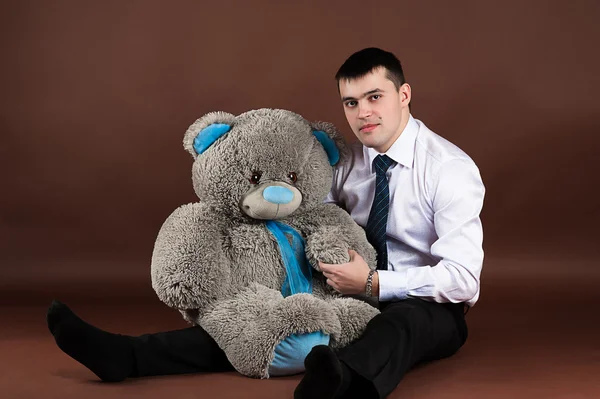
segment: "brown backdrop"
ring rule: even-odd
[[[162,222],[178,205],[195,200],[190,181],[191,157],[182,150],[182,136],[189,124],[208,111],[221,110],[236,113],[259,107],[288,108],[310,119],[333,121],[351,140],[333,79],[336,69],[350,53],[367,46],[378,46],[398,54],[413,89],[413,115],[468,152],[479,166],[488,191],[483,213],[486,259],[484,282],[499,274],[515,280],[543,271],[580,285],[598,275],[598,179],[600,60],[600,4],[596,1],[408,2],[388,1],[218,2],[132,0],[128,1],[4,1],[0,6],[1,51],[0,158],[0,290],[16,302],[77,294],[81,297],[123,295],[126,287],[139,287],[134,296],[153,297],[149,283],[149,262],[155,238]]]
[[[122,384],[98,384],[95,375],[61,352],[47,330],[44,314],[52,297],[66,302],[83,318],[108,331],[134,335],[185,327],[180,315],[159,302],[150,285],[150,259],[156,234],[165,218],[178,206],[195,200],[190,177],[191,158],[182,148],[183,133],[196,118],[214,109],[237,113],[260,107],[288,108],[312,120],[330,120],[351,139],[332,75],[350,53],[367,46],[378,46],[397,53],[413,89],[413,115],[469,153],[479,166],[488,191],[483,212],[486,256],[480,301],[467,316],[470,332],[468,343],[455,357],[413,370],[390,398],[600,398],[597,305],[600,301],[598,163],[600,116],[600,4],[597,0],[481,1],[332,1],[71,0],[5,0],[0,2],[0,354],[0,390],[6,398],[114,398],[149,397],[291,398],[300,376],[260,381],[230,373],[129,380]]]

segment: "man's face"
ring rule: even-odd
[[[343,104],[346,119],[357,138],[367,147],[371,147],[381,153],[386,152],[399,136],[406,125],[409,116],[410,88],[409,84],[404,84],[397,90],[393,82],[386,77],[386,69],[378,68],[361,78],[350,80],[339,80],[339,89]]]

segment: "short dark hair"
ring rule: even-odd
[[[335,76],[339,88],[339,81],[343,79],[347,80],[351,80],[363,77],[379,67],[385,68],[387,78],[393,82],[397,90],[406,82],[401,64],[397,57],[394,54],[375,47],[371,47],[360,50],[351,55],[343,64],[339,69]]]

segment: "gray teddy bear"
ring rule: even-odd
[[[363,297],[343,297],[328,286],[319,270],[318,261],[337,264],[349,261],[348,249],[355,249],[372,268],[376,268],[376,253],[367,240],[364,231],[338,206],[323,203],[332,184],[333,166],[348,156],[348,149],[332,124],[322,122],[310,123],[291,111],[259,108],[236,116],[223,112],[210,113],[195,121],[185,133],[184,147],[195,159],[192,169],[193,187],[200,201],[179,207],[165,221],[156,239],[151,268],[152,285],[161,301],[181,312],[187,321],[201,326],[215,339],[237,371],[247,376],[259,378],[302,372],[304,359],[313,346],[323,344],[336,348],[343,347],[360,336],[368,321],[379,312]]]

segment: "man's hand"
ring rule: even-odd
[[[356,251],[349,249],[350,262],[342,264],[326,264],[319,261],[319,266],[324,275],[327,279],[327,283],[337,291],[345,295],[354,294],[364,294],[368,275],[370,270],[367,264],[361,256]],[[376,272],[373,277],[373,286],[372,291],[374,296],[378,296],[378,276]]]

